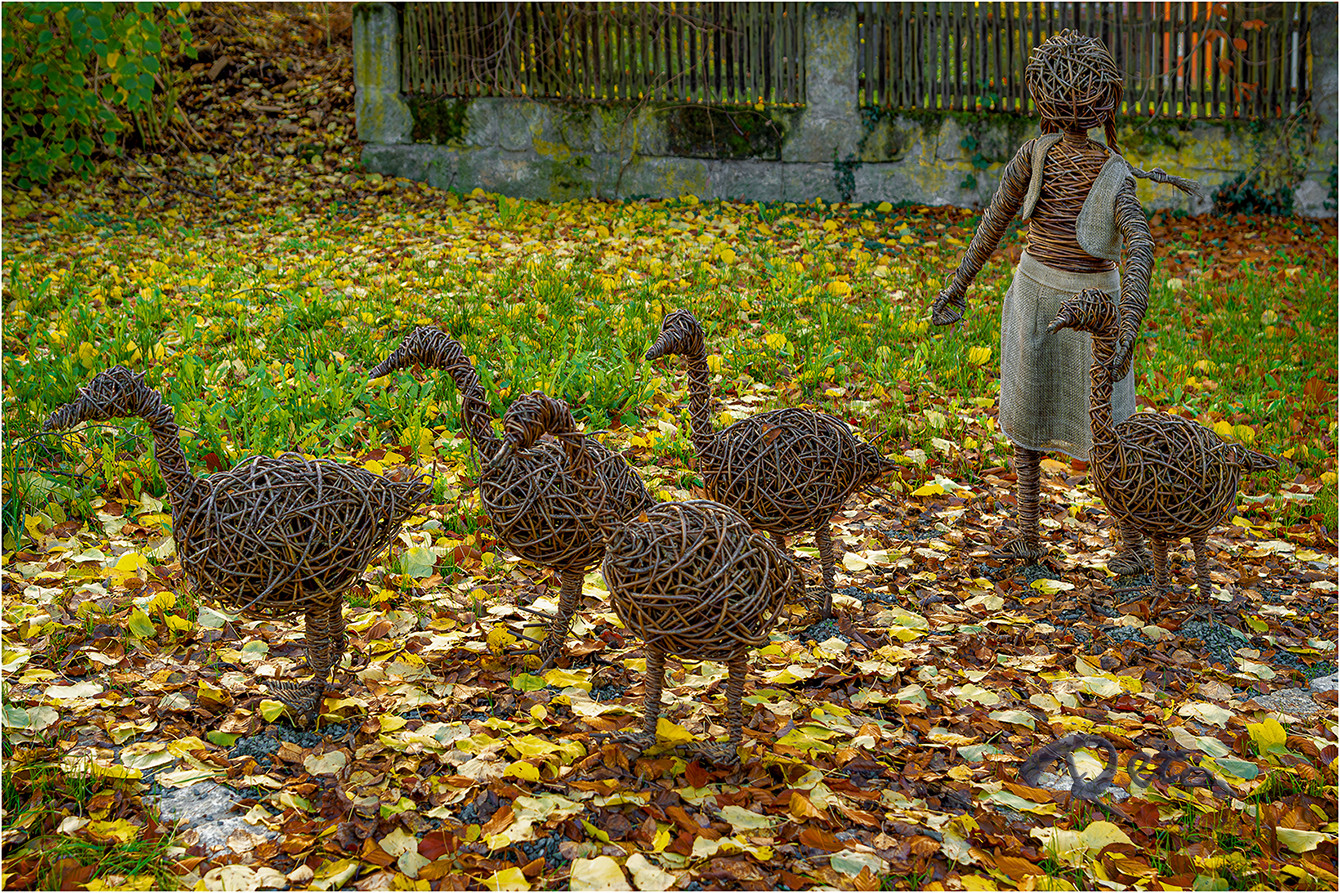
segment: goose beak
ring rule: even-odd
[[[1054,334],[1063,328],[1072,327],[1074,322],[1071,313],[1066,309],[1062,309],[1048,326],[1047,331],[1048,334]]]

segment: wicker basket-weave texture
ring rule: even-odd
[[[412,331],[388,358],[370,372],[372,378],[416,364],[448,371],[461,394],[463,427],[481,454],[480,497],[495,536],[511,551],[530,562],[555,569],[560,579],[559,607],[538,650],[542,668],[559,656],[579,601],[585,573],[599,563],[606,548],[598,517],[625,518],[654,504],[645,484],[623,457],[591,437],[578,434],[559,439],[547,433],[545,425],[556,421],[544,414],[555,411],[548,398],[538,391],[518,398],[503,418],[504,429],[512,432],[512,443],[505,443],[493,429],[494,417],[475,369],[459,342],[435,326],[422,326]],[[566,470],[565,441],[570,449],[578,443],[596,481],[581,480]],[[559,404],[569,423],[572,417],[565,404]]]
[[[1226,443],[1209,429],[1179,415],[1161,412],[1141,412],[1113,425],[1110,408],[1112,381],[1110,366],[1119,324],[1118,305],[1110,296],[1098,290],[1086,290],[1062,305],[1049,329],[1053,332],[1066,327],[1090,332],[1093,338],[1091,413],[1093,437],[1090,464],[1095,487],[1110,512],[1120,521],[1148,536],[1153,548],[1156,583],[1169,584],[1167,548],[1185,536],[1192,542],[1202,603],[1208,606],[1211,589],[1205,543],[1207,533],[1222,522],[1235,504],[1241,474],[1278,468],[1276,459],[1236,444]]]
[[[833,514],[858,490],[873,484],[897,465],[854,436],[846,422],[825,413],[788,407],[745,418],[721,430],[714,430],[711,419],[711,388],[702,327],[690,311],[678,310],[665,316],[658,339],[647,353],[647,360],[677,354],[686,365],[689,380],[691,433],[696,453],[696,469],[702,476],[705,495],[738,511],[753,527],[774,534],[783,545],[786,536],[813,529],[818,548],[825,591],[821,609],[822,616],[830,616],[836,558],[829,529]]]
[[[246,459],[231,469],[197,479],[188,469],[172,410],[136,373],[118,365],[96,375],[74,401],[54,411],[43,428],[61,431],[81,422],[133,417],[145,419],[155,440],[156,458],[167,487],[177,551],[188,578],[198,592],[231,610],[270,619],[304,612],[308,662],[316,677],[307,687],[316,703],[303,702],[303,711],[314,712],[324,691],[325,677],[338,663],[344,650],[343,593],[396,536],[405,520],[426,502],[431,488],[420,479],[398,482],[346,463],[306,458],[297,454]]]

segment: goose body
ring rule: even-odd
[[[167,487],[176,547],[185,574],[198,592],[230,609],[253,617],[274,618],[297,613],[305,614],[307,660],[316,677],[303,685],[271,684],[298,711],[300,720],[316,718],[329,676],[344,652],[343,593],[394,539],[406,519],[426,502],[430,490],[423,481],[397,482],[343,462],[309,459],[297,454],[246,459],[231,469],[198,478],[189,472],[172,410],[143,381],[143,376],[117,365],[97,375],[80,392],[79,398],[51,413],[43,430],[63,430],[81,422],[136,417],[146,420],[154,437],[156,458]]]
[[[637,744],[647,747],[655,741],[666,655],[726,661],[729,673],[725,700],[731,748],[724,758],[732,761],[743,736],[742,701],[749,649],[764,646],[788,596],[801,594],[801,577],[791,558],[733,509],[711,500],[660,503],[622,521],[604,512],[596,516],[605,536],[602,570],[614,610],[627,629],[645,641],[647,665],[644,725]],[[514,449],[524,452],[542,431],[570,438],[564,452],[573,481],[586,481],[583,492],[598,505],[602,482],[589,472],[592,460],[576,433],[566,405],[538,393],[523,399],[547,403],[545,410],[530,412],[531,424],[505,424],[505,437]]]
[[[719,431],[713,429],[710,413],[712,396],[702,328],[692,313],[680,309],[665,316],[659,336],[646,355],[649,361],[669,354],[681,356],[689,378],[691,433],[706,496],[739,512],[753,527],[773,534],[784,547],[785,537],[813,529],[820,557],[825,592],[821,612],[824,617],[832,616],[835,558],[829,527],[833,515],[857,490],[874,483],[896,466],[875,448],[855,437],[845,422],[829,414],[798,408],[777,409],[741,420]]]
[[[603,498],[595,508],[583,495],[583,489],[566,470],[564,449],[559,440],[550,436],[538,437],[523,453],[507,448],[492,428],[494,417],[472,362],[457,341],[436,327],[422,326],[409,333],[387,359],[368,373],[371,379],[416,363],[445,371],[452,377],[462,398],[461,414],[467,436],[480,452],[482,470],[479,478],[480,498],[497,538],[517,555],[534,564],[551,567],[558,573],[561,585],[558,611],[538,652],[542,667],[549,665],[561,651],[579,600],[585,573],[600,563],[606,544],[596,516],[604,512],[623,519],[655,504],[644,483],[623,457],[589,436],[578,436],[601,483]]]
[[[1169,584],[1168,546],[1187,536],[1193,545],[1199,590],[1205,605],[1211,592],[1205,544],[1207,533],[1224,521],[1235,505],[1241,475],[1279,467],[1274,458],[1238,445],[1226,443],[1210,430],[1181,416],[1162,412],[1139,412],[1114,425],[1111,413],[1112,369],[1119,323],[1117,303],[1104,292],[1088,289],[1062,304],[1048,331],[1053,332],[1067,327],[1091,333],[1093,349],[1090,406],[1092,441],[1089,466],[1096,490],[1117,520],[1148,537],[1153,549],[1155,580],[1161,587]]]

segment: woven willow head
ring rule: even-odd
[[[116,365],[99,373],[80,389],[76,400],[60,408],[44,425],[44,430],[62,430],[83,422],[104,422],[114,419],[136,417],[147,414],[156,416],[166,411],[171,416],[170,410],[166,410],[159,395],[143,384],[144,373],[135,373],[123,366]]]
[[[1056,132],[1067,129],[1084,129],[1103,126],[1109,145],[1115,144],[1115,116],[1123,97],[1123,78],[1110,53],[1099,40],[1066,29],[1037,46],[1030,55],[1025,70],[1025,85],[1042,118],[1043,132]]]

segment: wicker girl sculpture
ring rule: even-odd
[[[1193,182],[1133,167],[1118,152],[1114,121],[1124,91],[1120,74],[1107,50],[1095,39],[1066,30],[1038,45],[1027,63],[1024,80],[1042,118],[1042,135],[1025,143],[1007,165],[999,187],[953,277],[932,304],[932,322],[949,325],[963,317],[967,288],[1003,238],[1009,221],[1018,213],[1028,225],[1028,242],[1002,306],[999,424],[1014,445],[1019,536],[994,554],[1036,563],[1043,555],[1039,542],[1039,469],[1042,452],[1054,450],[1087,461],[1091,445],[1088,375],[1091,351],[1089,335],[1069,329],[1055,336],[1046,329],[1063,301],[1090,287],[1119,297],[1120,323],[1113,362],[1112,417],[1119,422],[1135,412],[1133,349],[1147,306],[1154,242],[1135,192],[1135,176],[1169,183],[1188,193],[1198,192]],[[1122,548],[1107,567],[1116,574],[1147,571],[1151,557],[1139,530],[1119,519]],[[1107,145],[1088,139],[1089,128],[1103,127]],[[1117,270],[1123,241],[1127,252],[1126,265]]]
[[[82,422],[137,417],[146,421],[154,438],[156,460],[167,488],[176,547],[188,579],[200,593],[244,614],[270,619],[297,612],[304,613],[307,661],[314,678],[298,683],[269,681],[268,685],[304,722],[317,718],[330,675],[339,664],[345,648],[344,591],[393,540],[406,519],[426,502],[431,490],[423,480],[397,482],[349,464],[294,455],[249,458],[231,469],[197,479],[188,469],[172,408],[136,374],[118,365],[96,375],[74,401],[54,411],[43,430],[63,430]]]

